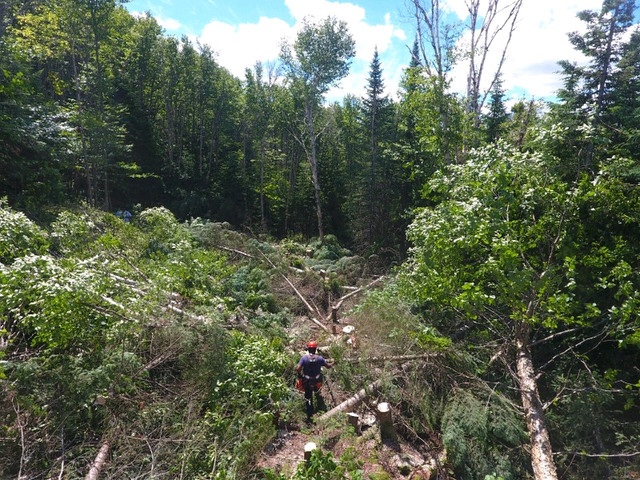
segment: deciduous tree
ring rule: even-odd
[[[318,226],[318,233],[321,240],[324,238],[321,190],[318,172],[318,139],[324,130],[315,123],[318,108],[328,90],[348,74],[351,59],[355,53],[354,41],[349,32],[346,23],[333,17],[329,17],[317,23],[313,23],[306,18],[293,46],[282,44],[281,58],[292,87],[298,91],[302,97],[305,131],[300,131],[296,136],[299,143],[304,147],[307,158],[311,166],[312,179],[314,188]]]
[[[430,188],[441,197],[437,207],[423,209],[409,229],[409,235],[414,244],[404,275],[408,285],[407,293],[422,305],[435,325],[475,349],[488,348],[486,361],[489,366],[499,358],[513,375],[529,432],[532,467],[536,480],[558,478],[544,410],[560,392],[552,392],[549,398],[542,398],[539,387],[540,372],[536,363],[536,350],[546,345],[546,367],[566,355],[582,355],[582,369],[590,370],[588,352],[607,337],[636,342],[628,326],[637,324],[637,314],[630,313],[640,294],[639,253],[634,237],[640,232],[640,217],[628,213],[637,210],[638,193],[613,172],[628,172],[629,163],[613,161],[611,168],[592,182],[586,177],[575,183],[567,183],[556,174],[553,159],[536,154],[524,154],[500,143],[475,152],[465,164],[450,167],[437,174],[430,183]],[[596,227],[605,217],[611,235]],[[566,338],[573,347],[559,346],[557,338]],[[483,337],[497,342],[481,347]],[[597,199],[601,196],[611,198],[607,203]],[[629,193],[625,199],[620,194],[621,190]]]

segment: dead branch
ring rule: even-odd
[[[108,440],[105,440],[103,443],[96,456],[89,472],[85,478],[85,480],[97,480],[100,472],[104,465],[108,457],[110,449],[110,444]]]
[[[166,305],[166,309],[171,311],[180,315],[183,315],[192,320],[201,321],[199,322],[207,323],[208,319],[206,317],[197,315],[191,313],[181,309],[171,304]]]
[[[20,465],[18,475],[18,479],[22,478],[22,471],[23,471],[27,455],[27,451],[25,433],[25,429],[26,423],[23,423],[22,421],[19,402],[15,401],[15,396],[11,394],[11,400],[12,406],[16,415],[16,421],[18,428],[20,432],[20,444],[21,450]]]
[[[116,252],[115,254],[111,252],[110,256],[113,257],[117,256],[125,260],[125,261],[137,274],[147,282],[151,282],[150,281],[149,277],[136,266],[131,261],[126,255],[121,252]]]
[[[176,350],[171,344],[170,347],[164,352],[150,361],[146,365],[139,369],[138,373],[144,371],[148,371],[154,368],[163,363],[169,359],[175,354]]]
[[[216,248],[243,256],[250,258],[254,258],[254,256],[248,253],[235,249],[218,245]]]
[[[625,453],[613,454],[606,454],[602,453],[596,454],[590,454],[582,452],[554,452],[553,455],[565,455],[580,456],[596,458],[622,458],[638,456],[640,455],[640,452]]]
[[[337,310],[341,307],[343,302],[349,298],[357,294],[362,291],[370,288],[377,283],[386,278],[382,276],[376,279],[368,284],[364,286],[357,288],[349,293],[341,297],[335,305],[330,308],[330,312],[326,319],[327,323],[330,320],[335,320],[337,316]]]
[[[361,403],[365,398],[374,393],[381,387],[382,381],[379,379],[374,382],[356,393],[356,394],[330,410],[318,418],[319,421],[323,421],[332,417],[341,412],[350,412]]]

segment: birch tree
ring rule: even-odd
[[[318,173],[318,138],[323,134],[323,128],[316,125],[317,111],[327,91],[348,74],[351,59],[355,54],[355,43],[348,30],[346,23],[333,17],[328,17],[317,24],[306,18],[293,46],[285,43],[282,47],[280,56],[292,87],[300,92],[303,100],[303,123],[306,131],[297,132],[296,139],[303,147],[311,168],[312,180],[314,188],[319,237],[322,242],[324,237],[322,211],[321,189]]]
[[[562,389],[551,393],[547,382],[544,399],[538,384],[544,372],[535,353],[544,347],[544,367],[559,362],[559,358],[575,355],[577,371],[562,371],[565,379],[592,372],[586,344],[593,348],[608,338],[619,337],[621,342],[631,341],[638,316],[632,310],[640,293],[637,248],[633,247],[640,223],[637,215],[628,216],[638,201],[637,187],[623,185],[614,175],[603,174],[593,181],[587,178],[571,185],[562,181],[548,161],[541,154],[524,154],[499,143],[474,153],[464,165],[451,166],[435,176],[429,184],[433,194],[441,200],[437,207],[423,209],[409,229],[409,237],[414,245],[404,271],[407,294],[433,315],[430,321],[463,344],[468,343],[471,351],[486,349],[486,366],[499,361],[512,376],[529,434],[532,471],[536,480],[553,480],[558,478],[545,410],[563,395]],[[626,171],[625,162],[619,162],[611,171]],[[566,338],[567,344],[554,343],[559,338]]]

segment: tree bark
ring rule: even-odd
[[[548,431],[542,405],[537,387],[535,371],[529,347],[530,333],[530,326],[524,322],[517,326],[516,339],[516,356],[517,375],[520,386],[521,398],[531,445],[531,460],[535,480],[558,480]]]
[[[107,439],[102,445],[93,463],[89,472],[85,478],[85,480],[97,480],[100,472],[106,462],[109,454],[110,448],[110,444]]]

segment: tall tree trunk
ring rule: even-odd
[[[607,81],[609,77],[609,68],[610,68],[614,37],[618,23],[618,19],[621,3],[620,1],[616,6],[612,14],[609,30],[607,34],[607,39],[605,51],[603,57],[603,62],[598,81],[598,91],[596,99],[596,114],[593,118],[592,125],[597,126],[601,114],[604,106],[604,100]],[[587,147],[587,151],[585,165],[586,169],[590,169],[593,161],[595,146],[591,140]]]
[[[605,53],[603,57],[604,62],[600,74],[597,99],[597,113],[595,121],[597,121],[597,117],[601,112],[603,108],[606,85],[609,74],[609,69],[611,61],[613,42],[617,26],[618,26],[618,19],[621,3],[618,3],[616,6],[612,15],[611,21],[607,38]]]
[[[87,200],[93,207],[96,203],[94,192],[91,166],[88,154],[88,148],[86,138],[86,131],[82,122],[79,122],[79,129],[82,151],[82,160],[85,176]],[[75,47],[75,38],[71,38],[71,56],[72,66],[75,88],[77,106],[79,114],[81,117],[84,109],[82,100],[80,79]]]
[[[376,137],[375,133],[376,127],[376,119],[377,99],[374,98],[372,109],[370,125],[370,144],[371,154],[370,175],[369,208],[368,235],[369,245],[373,245],[375,236],[374,231],[375,230],[374,223],[377,219],[375,214],[376,202],[375,196],[376,188]]]
[[[167,142],[167,156],[168,166],[173,169],[174,165],[174,152],[175,136],[174,113],[173,108],[171,87],[170,85],[165,97],[166,124]]]
[[[538,392],[534,367],[529,347],[530,339],[530,327],[528,323],[522,322],[516,328],[516,355],[517,377],[519,382],[523,409],[525,413],[527,427],[531,445],[531,460],[535,480],[557,480],[558,478],[553,458],[553,454],[542,404]]]
[[[309,161],[311,165],[312,174],[312,178],[314,189],[316,205],[316,210],[318,226],[318,233],[319,239],[322,243],[324,239],[323,228],[323,222],[321,204],[321,189],[318,176],[317,160],[316,141],[317,140],[314,129],[313,116],[313,107],[310,102],[307,104],[306,111],[307,121],[309,130],[311,149],[309,157]]]
[[[264,179],[265,169],[265,138],[263,135],[261,139],[261,144],[260,177],[260,199],[261,221],[261,227],[263,232],[267,232],[267,227],[265,211]]]

